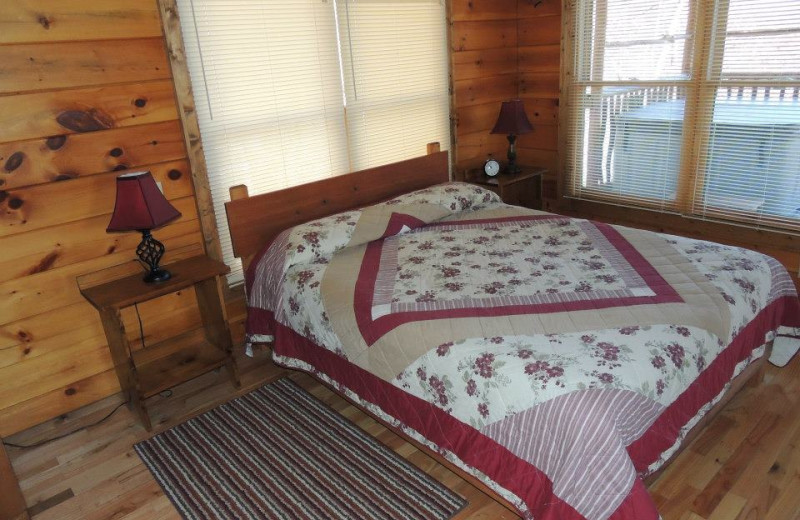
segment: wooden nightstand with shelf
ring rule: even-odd
[[[475,184],[497,193],[505,203],[535,209],[542,209],[542,177],[547,172],[546,168],[520,166],[521,170],[518,174],[501,173],[494,177],[487,176],[482,169],[470,169],[465,172],[465,182]]]
[[[222,278],[230,269],[224,264],[203,255],[176,262],[167,266],[172,275],[168,281],[146,284],[140,273],[81,289],[81,293],[99,312],[119,381],[131,407],[138,413],[145,428],[150,431],[152,427],[144,400],[163,391],[209,371],[226,365],[234,385],[239,386],[239,377],[232,351],[232,343],[222,293]],[[121,313],[122,309],[182,290],[194,287],[203,326],[135,351],[131,350]]]

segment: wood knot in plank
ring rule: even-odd
[[[147,100],[144,98],[138,98],[134,100],[134,105],[139,108],[143,108],[147,104]]]
[[[12,172],[21,166],[25,158],[25,153],[19,151],[12,154],[5,162],[4,167],[5,172],[10,173]]]
[[[96,109],[89,110],[71,110],[62,112],[57,116],[56,121],[63,127],[75,132],[80,133],[91,132],[115,127],[112,118],[106,114]]]
[[[43,272],[50,269],[54,264],[60,255],[57,251],[53,251],[40,260],[40,262],[29,270],[28,274],[32,275],[38,273]]]
[[[48,137],[46,141],[46,145],[49,149],[54,151],[59,149],[63,147],[67,139],[66,135],[59,135]]]
[[[9,208],[14,210],[18,209],[24,204],[23,200],[17,197],[12,197],[8,202],[8,206]]]
[[[182,174],[181,170],[175,169],[171,169],[168,173],[168,178],[172,180],[177,180],[181,178]]]
[[[42,15],[40,15],[37,19],[38,23],[45,29],[48,30],[50,29],[51,21],[46,16]]]

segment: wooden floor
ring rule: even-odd
[[[762,386],[744,389],[650,489],[665,520],[800,520],[800,357],[782,370],[770,365]],[[125,406],[99,425],[37,448],[8,450],[32,514],[36,520],[175,519],[180,518],[131,447],[134,443],[149,436]],[[304,374],[284,372],[267,362],[243,361],[243,388],[235,393],[224,373],[210,373],[174,389],[171,396],[158,396],[149,401],[156,432],[172,426],[190,414],[196,414],[269,381],[287,375],[412,462],[469,500],[470,504],[457,519],[492,519],[517,518],[510,512]],[[122,399],[114,396],[78,412],[13,436],[5,440],[24,445],[71,430],[77,425],[90,423],[106,415]]]

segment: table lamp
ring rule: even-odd
[[[143,280],[148,283],[155,283],[167,280],[172,276],[168,271],[158,266],[165,251],[164,245],[153,238],[151,231],[179,217],[181,213],[170,204],[161,192],[150,172],[144,171],[117,176],[115,208],[106,232],[140,231],[143,239],[137,247],[136,252],[141,262],[150,268]]]
[[[533,128],[525,112],[522,100],[516,99],[502,102],[501,110],[494,127],[491,131],[492,134],[508,134],[509,147],[507,155],[508,161],[507,172],[513,174],[519,173],[520,169],[516,164],[516,150],[515,146],[516,136],[531,132]]]

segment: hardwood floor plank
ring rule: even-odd
[[[737,518],[747,504],[747,499],[732,493],[728,493],[722,499],[719,504],[708,518],[708,520],[728,520]]]

